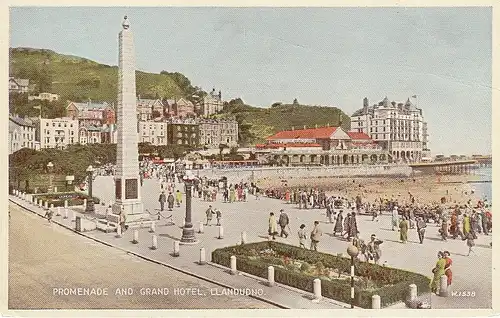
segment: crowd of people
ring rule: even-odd
[[[218,201],[223,203],[246,202],[251,198],[258,201],[261,195],[281,200],[302,210],[321,209],[326,211],[326,224],[332,224],[331,231],[332,235],[355,245],[359,251],[358,259],[379,264],[382,258],[381,240],[373,233],[366,242],[360,235],[357,218],[362,214],[371,216],[372,222],[379,222],[379,216],[385,214],[390,216],[390,228],[398,234],[399,242],[408,243],[409,231],[416,230],[420,244],[424,244],[425,232],[429,223],[433,223],[438,226],[438,235],[442,240],[455,239],[463,239],[469,248],[469,255],[473,253],[474,240],[480,235],[489,235],[492,231],[492,215],[487,200],[481,200],[474,204],[469,200],[463,205],[450,204],[444,196],[439,202],[427,203],[419,202],[409,191],[407,198],[400,195],[382,196],[370,202],[360,194],[350,198],[345,194],[332,194],[322,189],[305,187],[293,189],[285,187],[262,190],[254,183],[228,183],[227,178],[211,179],[204,177],[195,177],[191,189],[192,196],[209,203],[205,216],[205,225],[210,226],[215,218],[217,226],[222,224],[222,212],[212,204]],[[182,189],[178,188],[183,176],[181,172],[170,166],[156,164],[152,162],[142,162],[140,175],[144,178],[155,178],[159,180],[161,193],[159,197],[160,211],[167,209],[171,211],[182,203],[185,184],[182,182]],[[316,219],[309,230],[307,224],[300,224],[297,229],[298,245],[303,248],[318,250],[324,230]],[[269,213],[267,234],[270,240],[276,240],[277,236],[286,238],[292,234],[289,217],[282,208],[276,216],[274,212]],[[450,252],[445,251],[438,254],[439,259],[433,271],[434,277],[433,286],[437,286],[439,277],[446,274],[449,285],[452,281]],[[112,171],[109,166],[100,171]]]

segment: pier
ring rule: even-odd
[[[426,174],[437,174],[441,175],[446,174],[470,174],[475,167],[478,163],[476,160],[459,160],[455,161],[443,161],[437,162],[417,163],[409,164],[409,167],[411,167],[413,172],[418,171],[422,172]]]

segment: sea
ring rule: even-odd
[[[492,200],[492,182],[473,182],[469,184],[474,190],[482,198],[486,198],[491,204]],[[479,181],[492,181],[492,167],[484,167],[473,170],[474,175],[479,176]]]

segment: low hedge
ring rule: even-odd
[[[271,249],[281,256],[286,256],[296,260],[306,261],[313,264],[320,262],[326,267],[337,269],[346,275],[350,275],[350,259],[305,249],[290,245],[272,241],[261,242],[223,248],[215,250],[212,254],[212,262],[228,267],[230,266],[230,257],[234,254],[237,258],[237,264],[238,270],[267,279],[267,267],[276,263],[270,263],[268,259],[247,259],[252,250],[259,251]],[[355,261],[356,276],[366,277],[375,283],[377,287],[368,291],[361,287],[359,281],[355,281],[355,294],[354,305],[363,308],[371,308],[371,299],[374,294],[381,296],[381,306],[385,307],[398,302],[405,301],[409,294],[409,284],[416,284],[420,295],[429,291],[430,279],[423,275],[403,270],[363,262]],[[290,286],[313,293],[313,280],[312,276],[301,272],[275,266],[275,281]],[[350,303],[350,279],[342,280],[329,280],[319,277],[322,281],[321,287],[323,296],[346,303]]]
[[[49,205],[54,203],[54,207],[64,207],[64,201],[68,199],[68,205],[71,206],[82,205],[85,199],[89,200],[90,196],[84,194],[73,192],[68,193],[64,193],[48,194],[46,193],[37,195],[37,194],[32,195],[44,201],[49,201]],[[100,199],[96,197],[93,197],[94,204],[100,204]]]

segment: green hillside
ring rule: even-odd
[[[23,48],[12,48],[10,52],[10,75],[20,78],[29,78],[30,82],[36,84],[35,92],[45,91],[60,94],[62,100],[82,101],[88,99],[108,101],[115,101],[117,96],[118,67],[101,64],[84,58],[59,54],[50,50]],[[180,74],[164,72],[160,74],[145,73],[136,71],[137,94],[151,98],[157,96],[165,98],[178,97],[190,97],[198,89],[192,86],[188,79]]]
[[[66,100],[78,101],[95,100],[115,102],[117,97],[118,67],[101,64],[79,57],[59,54],[50,50],[26,48],[12,48],[10,52],[10,76],[30,79],[30,83],[35,84],[35,92],[48,92],[61,94],[60,102],[52,103],[35,101],[28,102],[26,96],[11,96],[9,105],[11,113],[16,113],[22,116],[38,116],[38,110],[32,109],[34,105],[42,104],[42,116],[52,118],[61,116],[65,113]],[[240,126],[240,145],[248,145],[263,142],[265,138],[281,130],[297,128],[332,125],[338,126],[342,115],[342,127],[349,129],[350,123],[350,118],[338,108],[301,105],[295,100],[293,104],[286,104],[276,103],[267,108],[246,105],[240,98],[224,103],[224,112],[215,117],[235,116]],[[180,73],[163,71],[158,74],[136,71],[136,78],[137,94],[145,98],[160,98],[184,97],[194,102],[192,95],[202,96],[206,94],[198,86],[193,86],[187,77]]]

